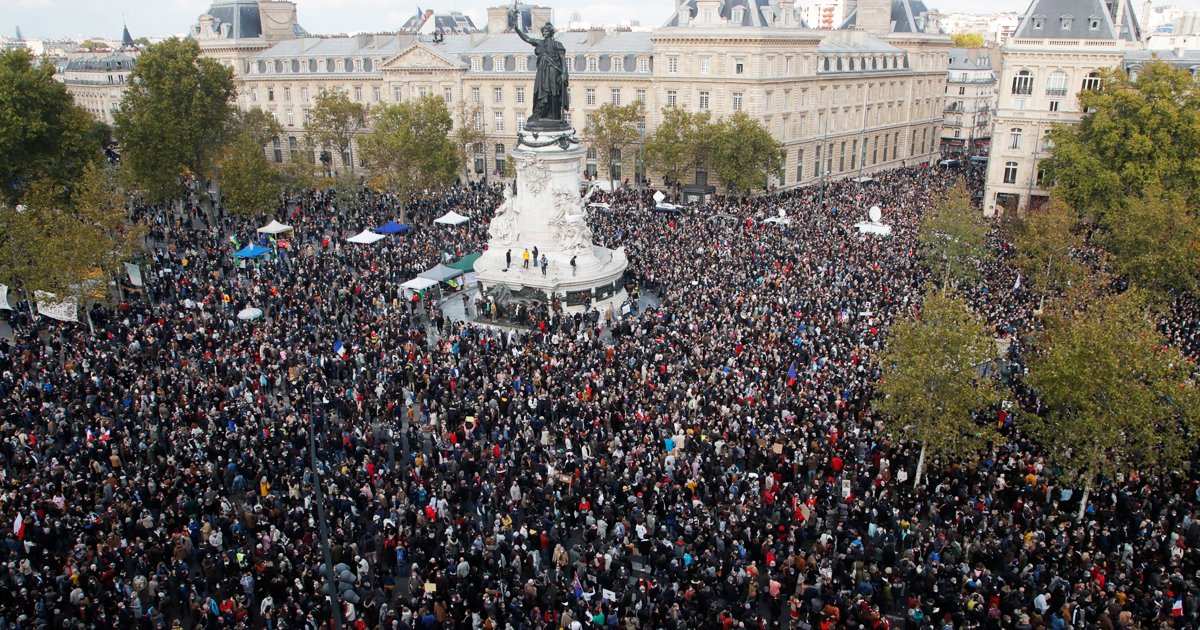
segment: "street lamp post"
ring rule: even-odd
[[[323,502],[323,493],[321,477],[317,459],[314,423],[315,410],[313,389],[307,391],[309,400],[308,435],[310,462],[310,466],[313,473],[315,496],[322,550],[330,602],[334,629],[339,630],[343,629],[340,605],[340,595],[332,561],[327,522]]]

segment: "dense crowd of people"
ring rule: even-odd
[[[1200,479],[1138,475],[1104,482],[1075,521],[1080,494],[1062,485],[1011,420],[1030,399],[1019,381],[1023,340],[1036,325],[1035,300],[1008,265],[1000,231],[978,285],[961,289],[999,337],[1010,338],[1011,400],[993,411],[1006,439],[976,466],[941,463],[916,484],[916,448],[885,440],[871,405],[880,352],[894,318],[916,312],[929,282],[916,239],[917,223],[934,198],[961,178],[978,188],[979,173],[911,167],[878,174],[872,181],[846,181],[759,197],[718,199],[677,216],[654,213],[649,191],[608,193],[609,209],[590,216],[598,242],[628,252],[631,283],[656,295],[655,305],[615,317],[576,316],[554,304],[529,307],[521,328],[487,315],[488,302],[465,303],[480,322],[448,318],[435,300],[414,299],[399,286],[421,270],[485,247],[487,221],[502,198],[502,188],[476,184],[422,194],[405,208],[413,230],[370,246],[346,244],[345,237],[397,218],[394,200],[364,192],[351,204],[327,191],[290,198],[274,216],[295,229],[277,254],[241,263],[231,253],[254,238],[255,224],[191,201],[183,211],[140,206],[138,216],[152,225],[144,294],[88,313],[92,326],[33,317],[23,302],[10,315],[15,342],[0,341],[0,519],[12,524],[0,549],[0,628],[323,628],[332,623],[326,557],[332,562],[340,619],[346,627],[397,629],[716,628],[1185,628],[1200,624]],[[1169,341],[1196,351],[1196,301],[1181,297],[1175,316],[1162,322]],[[882,207],[891,238],[859,234],[854,227],[872,204]],[[451,209],[473,219],[460,227],[432,226],[429,219]],[[261,308],[263,319],[239,321],[246,307]]]

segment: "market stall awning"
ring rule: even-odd
[[[473,271],[475,262],[481,255],[481,253],[473,253],[465,256],[456,262],[450,263],[446,266],[466,272]]]
[[[386,238],[385,235],[373,232],[369,230],[363,230],[362,232],[346,239],[347,242],[359,244],[371,244]]]
[[[270,252],[268,248],[256,245],[248,245],[232,255],[236,258],[255,258]]]
[[[464,216],[452,211],[451,211],[446,214],[434,220],[434,222],[438,224],[447,225],[457,225],[469,221],[469,217]]]
[[[285,225],[273,219],[269,224],[258,229],[258,233],[275,235],[293,230],[292,226]]]
[[[394,234],[406,232],[410,229],[410,226],[404,224],[400,224],[394,221],[389,221],[389,222],[381,226],[374,228],[374,232],[381,234]]]
[[[465,271],[445,265],[440,264],[419,274],[418,277],[432,280],[438,282],[444,282],[462,275]]]

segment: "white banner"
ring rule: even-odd
[[[35,291],[38,314],[61,321],[78,322],[78,304],[76,299],[70,298],[60,301],[55,294],[41,291]]]
[[[138,265],[130,263],[125,263],[125,267],[131,283],[134,287],[143,287],[143,281],[141,269]]]
[[[7,300],[8,286],[0,284],[0,310],[12,310],[12,308],[9,304]]]

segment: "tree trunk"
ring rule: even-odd
[[[920,452],[916,471],[914,477],[914,487],[919,486],[923,475],[925,465],[926,453],[926,446],[923,444]]]
[[[1077,516],[1077,520],[1082,521],[1086,512],[1087,503],[1090,492],[1090,482],[1085,484],[1080,500],[1080,504]]]

